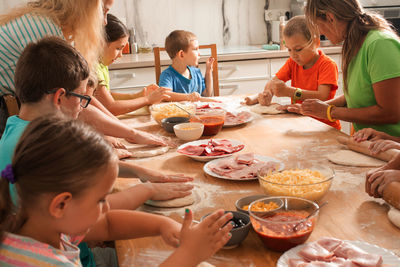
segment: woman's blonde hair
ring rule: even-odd
[[[379,15],[373,13],[365,12],[361,6],[358,0],[308,0],[305,9],[305,13],[308,25],[312,32],[319,32],[315,21],[318,19],[326,20],[327,13],[330,13],[334,15],[337,20],[346,22],[348,26],[346,31],[342,51],[342,68],[344,84],[344,90],[347,90],[347,73],[348,67],[351,61],[357,54],[363,43],[366,36],[370,30],[379,30],[388,32],[396,36],[396,33],[391,28],[389,23]]]
[[[0,15],[0,25],[5,24],[14,19],[28,13],[34,13],[45,16],[51,19],[62,29],[71,34],[76,48],[85,58],[92,68],[96,66],[103,47],[104,39],[104,34],[102,4],[102,0],[38,0],[34,1],[29,1],[26,5],[17,7],[6,14]],[[68,39],[68,35],[64,37]]]

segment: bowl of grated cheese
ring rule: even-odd
[[[330,167],[319,166],[318,167],[285,169],[281,171],[272,171],[274,172],[260,170],[258,174],[258,180],[261,187],[265,194],[272,196],[287,196],[298,197],[314,201],[320,200],[328,191],[332,183],[334,175],[334,172]]]
[[[150,107],[150,112],[153,119],[160,125],[161,125],[161,121],[166,118],[175,117],[185,117],[189,118],[189,114],[187,113],[188,112],[194,114],[196,111],[196,105],[191,102],[167,102],[169,103],[165,103],[155,104]],[[184,110],[188,111],[186,112]]]

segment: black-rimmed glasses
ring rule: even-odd
[[[70,95],[80,98],[80,105],[82,108],[86,108],[89,104],[91,101],[91,97],[88,95],[83,95],[72,92],[67,91],[66,94],[69,95]]]
[[[68,96],[69,95],[74,96],[80,98],[80,105],[82,108],[86,108],[89,104],[91,101],[91,97],[88,95],[83,95],[76,93],[68,91],[66,91],[66,95]],[[56,90],[50,90],[45,93],[49,94],[53,94],[59,89],[54,89]]]

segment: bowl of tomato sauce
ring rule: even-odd
[[[199,122],[203,124],[204,126],[203,136],[212,136],[217,134],[222,128],[224,124],[225,120],[226,111],[222,109],[205,109],[196,112],[196,116],[193,117],[189,120],[192,122]]]
[[[269,197],[257,200],[251,203],[249,209],[250,218],[253,228],[263,243],[268,249],[279,252],[284,252],[300,244],[302,244],[308,239],[315,227],[319,213],[318,208],[318,204],[312,201],[306,199],[295,197],[283,196],[281,197]],[[282,201],[283,205],[278,209],[276,209],[272,212],[267,212],[263,213],[259,212],[255,212],[251,210],[253,205],[259,205],[259,202],[269,203],[272,201]]]

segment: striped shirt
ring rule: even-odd
[[[79,255],[79,249],[77,246],[82,237],[75,239],[65,235],[61,235],[61,244],[63,250],[55,248],[51,246],[28,237],[18,235],[6,232],[3,240],[0,246],[0,258],[1,266],[4,267],[18,266],[23,267],[48,266],[66,266],[70,267],[75,266],[81,266]]]
[[[24,49],[29,43],[37,41],[46,36],[56,36],[64,38],[61,28],[50,19],[43,16],[29,13],[12,20],[5,24],[0,26],[0,96],[7,94],[14,94],[15,89],[14,80],[14,75],[17,62]]]

